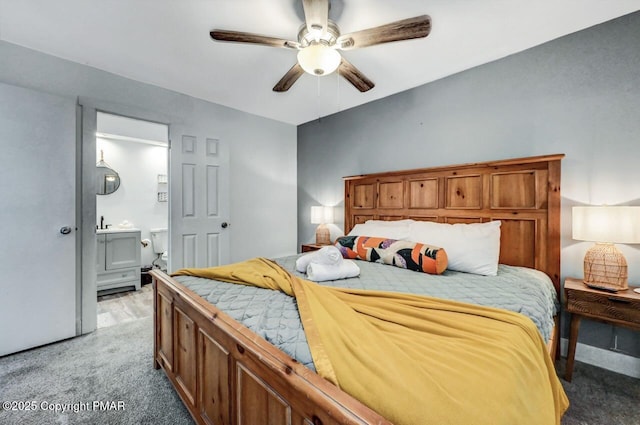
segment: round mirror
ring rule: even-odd
[[[110,168],[105,166],[96,166],[97,188],[97,195],[105,195],[110,194],[114,192],[119,188],[120,184],[120,178],[117,172]]]
[[[117,172],[111,168],[104,160],[104,154],[102,150],[100,152],[100,161],[96,165],[96,176],[97,180],[96,191],[97,195],[107,195],[116,191],[120,185],[120,178]]]

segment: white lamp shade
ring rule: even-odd
[[[327,224],[333,222],[333,208],[324,206],[311,206],[311,224]]]
[[[313,75],[327,75],[335,71],[341,63],[341,55],[334,49],[322,44],[312,44],[299,51],[297,57],[299,63],[304,70],[306,72]]]
[[[636,206],[581,206],[572,208],[572,239],[597,242],[635,244],[640,242],[640,207]]]

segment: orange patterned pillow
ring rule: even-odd
[[[355,259],[382,263],[421,272],[432,274],[442,274],[447,267],[447,255],[444,249],[424,244],[409,241],[390,239],[379,237],[357,236],[345,236],[337,239],[335,245],[341,252],[344,258]]]

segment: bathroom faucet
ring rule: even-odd
[[[102,230],[106,229],[108,230],[111,225],[112,227],[112,224],[104,224],[104,216],[101,216],[100,219],[100,226],[96,225],[96,229],[98,230],[98,229]]]

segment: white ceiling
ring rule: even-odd
[[[344,52],[344,56],[377,85],[367,93],[361,93],[335,73],[321,78],[304,74],[287,93],[274,93],[272,87],[296,61],[296,51],[255,45],[213,42],[208,33],[213,28],[251,32],[295,41],[303,16],[299,0],[0,0],[0,39],[66,59],[244,111],[296,125],[393,94],[526,49],[553,39],[640,9],[639,0],[334,0],[330,17],[335,20],[343,34],[423,14],[432,17],[432,32],[427,38],[393,43]]]

